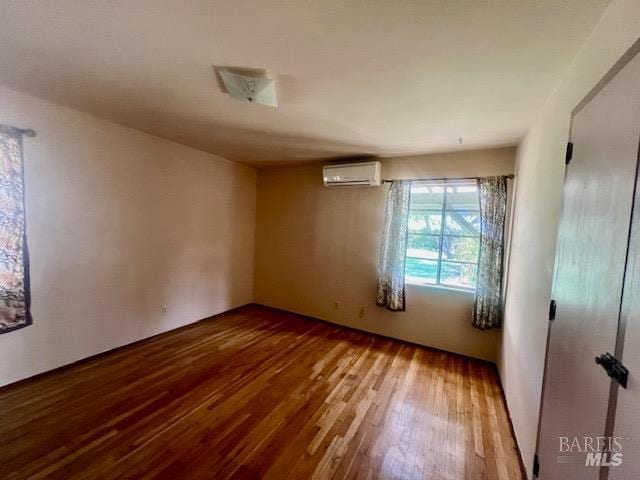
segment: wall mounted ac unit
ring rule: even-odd
[[[377,186],[381,185],[381,163],[377,161],[365,162],[345,164],[325,165],[323,168],[323,173],[324,185],[328,187],[341,186]]]

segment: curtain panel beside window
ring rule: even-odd
[[[507,198],[507,177],[500,177],[485,177],[478,180],[480,200],[481,234],[476,291],[472,322],[473,326],[480,329],[486,329],[500,327],[502,322],[502,291],[505,221]]]
[[[411,180],[394,180],[389,190],[385,214],[385,222],[378,263],[377,297],[376,304],[392,311],[405,311],[405,269],[411,185]]]
[[[32,321],[30,309],[29,268],[26,234],[23,158],[22,131],[16,128],[0,125],[0,333],[4,333],[30,325]]]

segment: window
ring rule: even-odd
[[[439,285],[467,289],[474,289],[476,284],[477,268],[480,240],[480,218],[478,189],[475,183],[435,183],[414,182],[411,189],[405,278],[408,283]]]

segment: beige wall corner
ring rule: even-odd
[[[31,96],[0,88],[0,123],[35,129],[38,137],[24,139],[25,162],[27,231],[30,252],[33,325],[0,336],[0,386],[165,331],[170,330],[252,301],[256,169],[124,127]]]

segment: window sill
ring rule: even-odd
[[[450,291],[469,294],[470,295],[475,295],[475,289],[460,288],[454,286],[442,285],[412,281],[405,281],[406,285],[411,285],[409,286],[435,290],[442,291]]]

